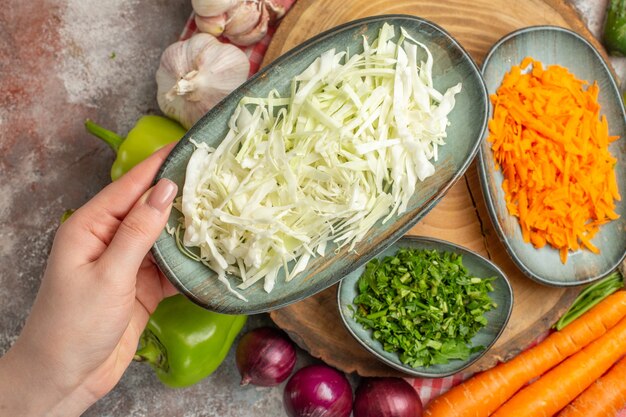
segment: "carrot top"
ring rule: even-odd
[[[617,160],[609,153],[608,146],[618,136],[610,136],[606,117],[600,114],[598,99],[599,88],[597,84],[590,85],[578,79],[565,68],[555,65],[544,68],[540,62],[526,57],[519,66],[515,66],[506,74],[500,87],[490,98],[494,108],[493,116],[489,123],[489,138],[497,168],[503,171],[504,179],[502,184],[509,213],[518,218],[524,240],[539,248],[549,244],[560,251],[561,262],[566,263],[569,250],[587,249],[595,253],[600,251],[591,241],[601,225],[619,217],[615,210],[615,200],[620,200],[614,167]]]

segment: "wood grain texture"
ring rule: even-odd
[[[353,0],[300,0],[281,23],[265,56],[264,65],[288,50],[318,33],[345,22],[364,17],[381,14],[410,14],[425,18],[441,26],[455,37],[479,64],[494,43],[509,32],[523,27],[547,24],[571,28],[589,39],[599,50],[603,49],[589,32],[573,8],[562,0],[526,0],[521,3],[504,0],[423,0],[417,1]],[[440,202],[409,234],[430,236],[451,241],[471,249],[495,262],[509,277],[514,293],[515,299],[512,315],[505,332],[491,350],[467,371],[474,372],[493,366],[496,362],[509,359],[546,331],[550,326],[567,308],[579,292],[579,288],[553,288],[540,285],[523,276],[510,259],[491,224],[482,195],[475,163]],[[355,372],[364,376],[398,375],[398,372],[380,363],[354,340],[342,325],[337,308],[336,285],[314,296],[270,314],[274,322],[287,331],[298,344],[315,356],[345,372]]]

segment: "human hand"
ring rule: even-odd
[[[17,341],[0,361],[0,415],[22,416],[77,416],[113,388],[132,360],[141,334],[149,317],[163,298],[176,292],[158,269],[149,253],[151,247],[166,224],[177,189],[173,182],[163,179],[148,191],[155,174],[172,147],[167,146],[108,186],[73,214],[57,231],[41,286],[30,315]]]

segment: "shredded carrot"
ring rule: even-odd
[[[535,346],[521,353],[512,359],[476,375],[434,399],[428,404],[424,413],[424,417],[488,417],[493,413],[527,383],[578,352],[586,346],[605,335],[619,322],[626,320],[626,291],[619,291],[606,298],[560,331],[552,333],[549,337]],[[517,416],[514,412],[508,416]]]
[[[626,377],[626,356],[618,362],[604,375],[596,381],[571,403],[556,416],[558,417],[616,417],[621,409],[626,406]]]
[[[519,66],[515,66],[506,74],[500,87],[490,98],[494,108],[493,116],[489,123],[489,138],[497,168],[502,170],[504,178],[502,185],[508,212],[518,218],[523,238],[538,248],[548,244],[559,250],[562,263],[566,262],[569,251],[585,249],[598,254],[599,250],[591,241],[601,225],[620,217],[615,211],[615,200],[620,200],[614,167],[617,160],[610,154],[608,146],[619,137],[610,136],[607,119],[600,112],[598,101],[599,88],[597,84],[590,85],[578,79],[565,68],[555,65],[544,68],[540,63],[527,56]],[[531,64],[532,70],[525,70]]]

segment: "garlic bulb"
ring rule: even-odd
[[[157,100],[162,111],[168,116],[179,121],[187,130],[210,109],[233,90],[246,80],[249,69],[249,61],[245,53],[235,46],[219,42],[214,36],[200,32],[187,40],[174,43],[166,49],[161,57],[160,65],[156,73],[156,79],[158,87]]]
[[[228,23],[224,32],[224,33],[229,40],[236,45],[247,46],[258,42],[267,34],[270,17],[269,13],[266,7],[264,5],[261,9],[261,15],[256,24],[256,25],[246,31],[239,33],[235,33],[229,32],[230,25]]]
[[[259,41],[266,35],[269,25],[275,24],[287,11],[293,4],[295,0],[194,0],[192,3],[194,7],[196,27],[202,32],[209,33],[215,36],[225,35],[229,41],[237,45],[244,46],[251,45]],[[224,9],[227,4],[232,4],[230,8]]]
[[[194,12],[198,15],[203,16],[213,16],[221,14],[226,12],[230,9],[238,4],[239,0],[193,0],[191,1]]]
[[[214,36],[220,36],[224,32],[227,21],[227,13],[221,13],[223,14],[212,16],[204,16],[196,15],[194,19],[197,27],[201,32],[208,33]]]
[[[223,33],[227,36],[232,36],[241,35],[249,32],[256,27],[261,17],[263,6],[262,2],[259,0],[243,0],[245,1],[240,1],[238,5],[227,12],[227,24]]]
[[[265,7],[268,9],[270,16],[270,23],[273,24],[278,20],[284,16],[289,8],[294,4],[294,0],[264,0]]]

